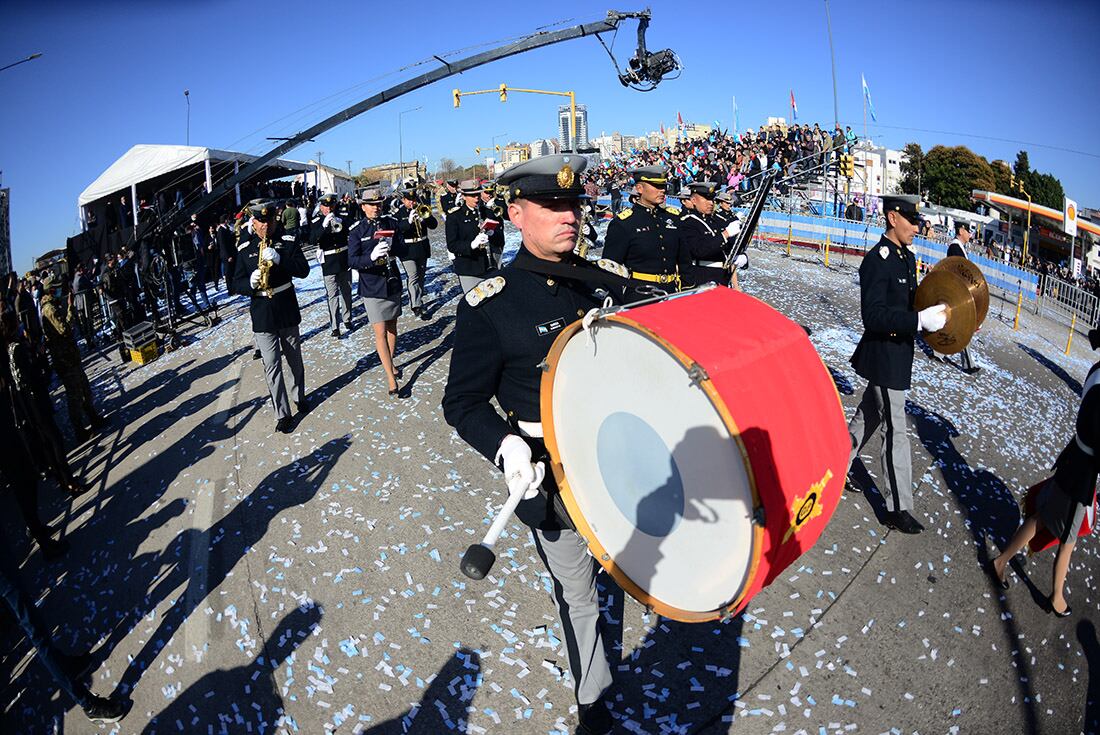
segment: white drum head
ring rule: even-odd
[[[741,448],[705,390],[692,383],[686,368],[668,348],[627,321],[604,321],[590,345],[580,331],[567,342],[555,366],[551,405],[554,440],[570,492],[592,535],[618,569],[646,595],[665,606],[690,613],[704,613],[721,609],[737,597],[748,581],[754,553],[753,493]]]

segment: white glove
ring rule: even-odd
[[[379,241],[379,242],[373,249],[370,256],[371,260],[377,260],[386,257],[390,251],[390,243],[388,239],[384,239]]]
[[[269,247],[265,247],[260,253],[260,260],[268,260],[277,265],[280,261],[280,255],[276,249]]]
[[[733,266],[735,270],[744,269],[748,267],[748,259],[746,254],[742,253],[737,255],[733,262]]]
[[[409,213],[407,220],[409,224],[413,224],[418,215],[415,209],[411,209]]]
[[[476,249],[481,248],[487,245],[489,241],[489,235],[485,231],[476,236],[470,245],[471,249]]]
[[[496,458],[498,462],[502,460],[503,470],[508,487],[510,496],[522,493],[524,500],[532,499],[537,496],[541,479],[535,467],[531,462],[532,456],[530,448],[524,440],[515,434],[510,434],[505,436],[500,445]]]
[[[926,332],[937,332],[945,326],[947,321],[946,308],[945,304],[936,304],[923,310],[918,313],[918,328]]]
[[[261,275],[260,269],[255,269],[252,273],[250,277],[250,284],[253,289],[257,289],[259,286]]]
[[[330,212],[323,220],[322,226],[327,229],[330,225],[336,218],[334,213]]]
[[[724,231],[727,238],[732,238],[739,234],[742,228],[740,221],[734,220],[725,227]]]
[[[324,252],[322,248],[318,247],[316,253],[316,259],[319,264],[323,265],[325,261],[325,256]]]

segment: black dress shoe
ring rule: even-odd
[[[996,572],[996,570],[992,561],[991,561],[986,564],[985,568],[987,573],[1002,590],[1008,590],[1010,587],[1009,583],[1006,577],[999,577]],[[1007,567],[1004,573],[1007,574]]]
[[[345,323],[344,326],[345,331],[349,334],[351,334],[354,330],[354,326],[350,323]]]
[[[1072,608],[1068,604],[1064,610],[1060,612],[1054,609],[1053,604],[1052,597],[1047,597],[1046,604],[1047,612],[1052,613],[1057,617],[1062,618],[1069,617],[1072,613]]]
[[[335,338],[339,338],[340,336],[340,332],[339,328],[335,328],[337,329],[333,329],[330,333],[330,337],[331,336]]]
[[[255,360],[261,359],[261,352],[259,349],[255,349],[252,355],[252,359]]]
[[[979,372],[981,368],[977,366],[972,366],[962,371],[968,375],[973,375]]]
[[[431,318],[429,314],[426,310],[422,309],[421,310],[418,315],[421,320],[427,321]]]
[[[907,511],[886,512],[886,524],[889,528],[896,529],[906,534],[920,534],[925,528]]]
[[[278,420],[275,428],[277,432],[288,434],[292,433],[293,429],[293,420],[290,418],[283,418]]]
[[[579,725],[577,731],[578,735],[605,735],[612,732],[614,721],[603,697],[590,704],[581,704],[578,708]]]

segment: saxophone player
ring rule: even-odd
[[[329,194],[321,198],[319,205],[319,214],[312,219],[310,230],[310,242],[316,246],[316,258],[321,267],[326,293],[332,338],[339,338],[341,319],[347,332],[352,332],[351,303],[351,275],[348,262],[348,235],[349,225],[339,213],[340,199],[334,194]]]
[[[274,201],[264,201],[252,205],[249,210],[252,218],[250,228],[242,229],[234,277],[234,292],[251,296],[250,313],[256,345],[261,357],[270,394],[277,418],[276,431],[290,434],[295,425],[283,376],[282,363],[284,357],[290,372],[290,392],[300,415],[307,410],[299,328],[301,317],[292,279],[308,277],[309,265],[302,251],[298,235],[285,233],[281,228],[279,209]]]
[[[416,190],[410,185],[401,192],[401,205],[396,214],[397,228],[402,237],[403,243],[399,252],[393,253],[399,258],[407,276],[407,285],[411,311],[423,321],[430,318],[423,306],[424,281],[427,261],[430,255],[429,231],[438,227],[438,220],[432,213],[429,205],[419,203]]]

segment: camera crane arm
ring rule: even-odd
[[[651,16],[648,7],[645,11],[631,12],[609,11],[605,19],[552,32],[538,32],[506,45],[452,62],[434,56],[443,66],[383,90],[336,113],[307,129],[287,138],[277,146],[245,166],[237,173],[223,181],[194,203],[156,221],[148,222],[135,239],[159,232],[172,232],[192,216],[206,209],[236,186],[249,180],[270,162],[336,126],[403,95],[454,75],[494,61],[565,41],[617,30],[622,21],[632,19],[639,20],[637,53],[630,61],[630,69],[620,74],[620,80],[627,78],[633,82],[656,86],[667,64],[654,65],[650,60],[663,54],[672,56],[672,52],[667,50],[653,54],[646,51],[644,38]]]

